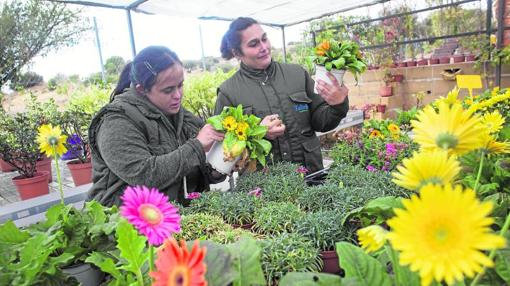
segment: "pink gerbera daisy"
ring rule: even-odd
[[[157,246],[161,245],[165,239],[169,238],[174,233],[180,231],[180,216],[176,207],[169,203],[168,197],[161,193],[155,188],[149,189],[145,186],[128,186],[121,197],[123,203],[120,209],[122,215],[133,225],[138,229],[138,231],[147,237],[150,244]]]

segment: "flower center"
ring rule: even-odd
[[[189,269],[185,266],[181,265],[177,266],[170,272],[167,286],[186,286],[190,285],[189,273]]]
[[[451,149],[458,145],[458,141],[457,137],[452,134],[446,133],[440,133],[436,138],[436,145],[444,149]]]
[[[48,143],[52,146],[54,146],[58,144],[58,138],[53,136],[52,136],[48,138]]]
[[[145,221],[152,225],[156,225],[160,223],[163,219],[163,215],[159,209],[160,208],[158,208],[151,204],[141,204],[138,210],[141,215],[141,216]]]
[[[435,232],[434,236],[437,242],[443,243],[447,241],[449,236],[449,231],[443,228],[438,228]]]

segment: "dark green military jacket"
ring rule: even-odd
[[[93,166],[93,185],[89,195],[89,199],[94,199],[105,205],[120,205],[120,197],[128,185],[143,185],[157,188],[172,199],[184,203],[183,179],[186,175],[187,192],[200,192],[208,188],[209,179],[219,179],[210,177],[210,168],[206,164],[204,151],[200,142],[195,138],[203,124],[201,120],[182,107],[178,114],[171,117],[165,115],[155,106],[143,96],[138,95],[132,88],[122,94],[116,96],[113,102],[102,108],[92,121],[89,131],[89,135]]]
[[[330,106],[318,95],[313,92],[314,81],[303,68],[297,65],[272,62],[266,70],[258,70],[252,69],[241,63],[240,70],[218,88],[218,96],[214,113],[219,114],[225,106],[235,106],[242,104],[245,112],[262,118],[271,114],[278,114],[286,126],[286,130],[284,135],[272,141],[272,153],[275,161],[288,161],[302,164],[312,172],[323,169],[319,138],[315,135],[315,131],[325,132],[335,128],[346,115],[349,107],[347,98],[343,103],[335,106]]]

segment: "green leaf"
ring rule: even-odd
[[[280,286],[339,286],[343,285],[342,280],[338,275],[329,274],[321,273],[312,273],[308,272],[304,273],[300,272],[289,272],[283,277],[279,283]]]
[[[240,104],[234,109],[233,110],[233,115],[237,122],[243,121],[243,108],[241,104]]]
[[[384,267],[374,258],[365,253],[362,249],[346,242],[340,242],[336,244],[336,250],[339,257],[340,266],[345,270],[345,277],[348,278],[353,277],[359,280],[361,285],[370,285],[391,286],[391,280],[386,272]]]
[[[0,226],[0,252],[5,253],[7,248],[11,247],[24,242],[30,237],[28,233],[24,231],[19,230],[13,222],[9,220],[9,221]]]
[[[326,62],[325,65],[325,67],[327,71],[331,71],[333,66],[334,65],[330,62]]]
[[[136,274],[142,269],[143,265],[147,262],[148,258],[148,253],[144,251],[146,244],[147,240],[145,236],[140,236],[137,232],[132,225],[125,220],[121,220],[118,225],[116,235],[117,233],[117,247],[120,251],[120,256],[128,261],[121,268]]]
[[[505,249],[496,251],[495,266],[496,273],[508,284],[510,284],[510,249]]]
[[[62,204],[56,204],[49,208],[46,213],[46,220],[44,223],[45,226],[49,228],[50,227],[60,220],[60,216],[65,212],[66,206]]]
[[[224,131],[224,129],[222,123],[223,118],[221,115],[217,115],[215,116],[209,117],[206,122],[213,126],[214,129],[218,131]]]
[[[92,225],[96,225],[105,223],[106,219],[105,208],[100,204],[96,201],[89,201],[91,202],[86,202],[84,210],[85,211],[89,214],[91,219],[90,224]]]
[[[405,266],[401,266],[399,262],[399,253],[393,249],[389,245],[385,245],[385,252],[389,257],[392,264],[393,272],[395,274],[393,278],[398,282],[394,284],[400,285],[415,286],[420,286],[421,284],[420,278],[417,273],[411,271],[409,267]]]
[[[228,249],[225,245],[220,244],[208,241],[200,241],[200,245],[201,247],[205,246],[207,249],[205,260],[207,267],[206,278],[209,286],[224,286],[228,285],[233,282],[237,275],[233,267],[233,258]],[[188,242],[188,245],[192,244],[192,242]]]
[[[266,126],[264,126],[257,125],[252,128],[249,129],[251,129],[249,134],[248,135],[252,137],[254,137],[258,139],[262,139],[266,134],[268,129]]]
[[[336,69],[340,69],[344,68],[345,63],[345,59],[343,58],[339,58],[339,59],[332,61],[332,63],[335,67]]]
[[[370,201],[363,207],[363,211],[365,211],[370,214],[380,215],[387,219],[394,215],[393,208],[403,208],[402,199],[397,197],[389,196],[384,197],[380,197]]]
[[[233,264],[235,269],[237,269],[239,276],[234,281],[234,286],[264,285],[265,285],[265,279],[260,261],[261,255],[261,248],[257,245],[256,240],[248,236],[246,236],[234,244],[227,245],[233,257]]]
[[[104,272],[109,274],[111,275],[116,279],[120,281],[123,280],[122,276],[119,270],[117,269],[115,264],[113,260],[105,254],[97,252],[93,252],[85,261],[85,262],[93,264],[99,268]]]

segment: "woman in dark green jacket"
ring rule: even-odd
[[[218,95],[215,112],[220,113],[224,106],[236,106],[241,103],[246,112],[255,114],[263,119],[261,124],[268,126],[268,132],[266,136],[273,144],[272,153],[275,161],[290,161],[304,165],[311,173],[323,168],[319,139],[315,136],[316,131],[324,132],[335,128],[346,115],[349,107],[348,102],[348,89],[344,86],[339,84],[333,76],[329,74],[333,84],[329,84],[319,80],[317,89],[319,94],[314,93],[314,82],[308,73],[299,65],[285,64],[274,62],[271,57],[271,44],[265,32],[254,19],[241,17],[232,22],[222,41],[221,47],[222,57],[226,59],[236,58],[241,62],[239,71],[221,85],[218,89]]]
[[[186,204],[185,193],[198,192],[208,189],[209,184],[226,178],[210,170],[205,160],[205,153],[215,141],[223,141],[223,134],[216,132],[210,125],[206,125],[198,118],[182,107],[183,87],[184,76],[182,64],[176,54],[166,47],[152,46],[142,50],[124,70],[113,93],[111,102],[100,110],[93,120],[89,129],[89,135],[93,168],[93,185],[88,197],[106,205],[119,205],[121,196],[128,185],[143,185],[157,188],[171,199]]]

